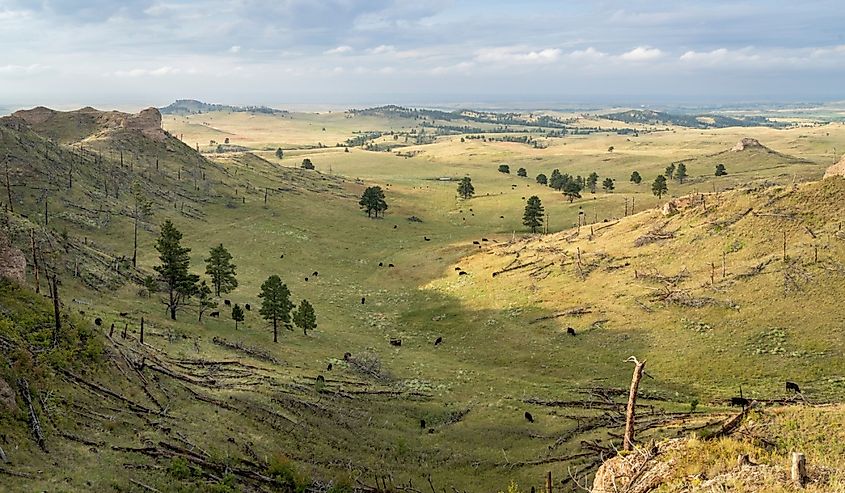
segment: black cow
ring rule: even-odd
[[[332,371],[333,367],[333,364],[331,363],[329,363],[326,368],[327,371]]]
[[[209,315],[211,317],[218,318],[220,314],[220,312],[218,311],[212,311],[214,312],[210,312]]]
[[[318,271],[314,271],[312,275],[314,277],[318,277]]]
[[[458,274],[459,276],[468,275],[468,273],[464,271],[460,271]]]
[[[482,238],[481,242],[482,241],[483,242],[487,242],[490,241],[486,238]]]
[[[749,400],[742,397],[731,397],[730,400],[730,405],[733,406],[746,407],[750,404]]]
[[[324,384],[325,382],[325,378],[322,376],[324,375],[318,375],[316,379],[316,382],[319,384]]]
[[[458,266],[453,270],[457,271],[461,271],[462,269],[462,268]]]
[[[251,309],[251,307],[249,303],[246,303],[245,305],[245,309],[248,311],[252,310]]]
[[[426,427],[426,421],[423,419],[421,419],[420,422],[420,427],[421,429],[425,429]]]
[[[345,352],[343,358],[345,361],[349,361],[352,356],[353,355],[349,352]]]
[[[100,317],[96,317],[98,318],[95,318],[94,322],[96,326],[101,326],[102,324],[102,319]]]
[[[224,305],[227,306],[231,306],[231,301],[227,299],[224,300]]]
[[[478,241],[473,241],[473,243],[472,241],[473,245],[480,245],[480,242]]]
[[[309,278],[307,277],[304,278],[305,282],[308,282]]]
[[[576,334],[575,328],[569,327],[567,329],[567,334],[572,335],[570,336],[575,336]]]
[[[120,312],[119,315],[121,317],[128,317],[128,312]]]
[[[801,391],[797,383],[786,381],[786,391],[789,392],[791,391],[797,393],[801,394]]]
[[[426,236],[424,236],[424,241],[431,241],[430,238],[429,238]]]
[[[394,224],[393,229],[397,229],[397,227],[399,226],[395,225]]]
[[[530,423],[534,423],[534,419],[530,412],[526,411],[524,414],[525,419]]]
[[[381,267],[383,267],[383,262],[379,262],[378,266]]]
[[[442,336],[438,336],[435,341],[434,344],[436,346],[437,346],[443,342],[443,340]]]
[[[391,268],[395,267],[395,265],[391,263],[390,264],[389,262],[388,267]]]
[[[401,339],[390,339],[389,343],[393,346],[399,347],[402,343]]]
[[[361,303],[362,305],[365,304],[365,297],[362,297],[361,299]]]

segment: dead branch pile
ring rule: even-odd
[[[665,231],[665,229],[671,220],[669,220],[653,228],[647,233],[641,236],[634,241],[634,246],[639,247],[667,239],[671,239],[675,237],[675,231]]]
[[[685,268],[674,275],[665,275],[656,270],[642,272],[638,271],[635,273],[636,279],[642,279],[646,281],[658,282],[670,286],[676,286],[685,280],[691,277],[689,271]]]
[[[275,364],[280,364],[281,362],[270,353],[264,350],[258,348],[247,346],[239,342],[229,342],[224,338],[215,336],[212,340],[214,344],[241,352],[257,358],[257,359]]]
[[[576,307],[560,312],[555,313],[550,315],[542,316],[532,320],[528,323],[536,323],[541,321],[553,319],[566,316],[572,316],[579,317],[593,312],[590,306],[579,306],[581,307]]]

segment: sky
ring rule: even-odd
[[[227,104],[314,105],[465,103],[482,102],[520,105],[588,102],[629,105],[657,101],[688,103],[845,100],[845,7],[842,0],[628,0],[624,1],[368,0],[116,0],[0,0],[0,106],[41,104],[62,107],[93,105],[119,107],[164,105],[180,97]]]

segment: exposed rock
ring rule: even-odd
[[[115,111],[101,111],[91,107],[87,107],[68,112],[62,112],[43,107],[37,107],[29,110],[21,110],[16,112],[11,116],[25,122],[36,131],[46,132],[50,137],[70,141],[81,140],[94,135],[119,130],[129,130],[138,131],[148,138],[159,141],[165,140],[166,135],[161,126],[162,118],[158,108],[148,108],[137,114],[131,114]],[[57,129],[64,129],[65,133],[56,133]]]
[[[623,491],[627,493],[646,493],[652,491],[663,483],[674,466],[674,460],[662,460],[661,455],[669,450],[678,446],[678,441],[669,441],[659,446],[655,445],[652,451],[638,448],[631,452],[624,455],[618,455],[606,461],[600,466],[595,475],[591,493],[615,493]]]
[[[11,387],[3,378],[0,378],[0,410],[4,410],[13,413],[18,410],[18,404],[17,404],[15,391]]]
[[[4,236],[0,235],[0,277],[11,279],[20,283],[24,283],[26,279],[26,267],[27,263],[26,258],[20,250],[11,246],[8,241]]]
[[[830,178],[836,176],[840,176],[845,177],[845,155],[838,163],[837,163],[829,167],[824,174],[824,178]]]
[[[742,138],[736,145],[729,150],[732,152],[737,152],[745,150],[751,148],[765,148],[757,139],[749,138]]]

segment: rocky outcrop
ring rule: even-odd
[[[0,412],[5,411],[11,414],[18,410],[18,405],[14,389],[2,378],[0,378]]]
[[[765,148],[757,139],[749,138],[743,138],[734,146],[729,150],[732,152],[738,152],[749,149],[758,148]]]
[[[147,138],[158,141],[162,141],[166,138],[166,134],[161,125],[162,121],[161,113],[155,108],[148,108],[137,114],[131,114],[115,111],[101,111],[91,107],[87,107],[68,112],[62,112],[43,107],[37,107],[29,110],[21,110],[14,113],[12,117],[24,122],[35,130],[59,141],[72,142],[121,130],[138,131]]]
[[[837,176],[845,177],[845,156],[839,162],[829,167],[824,174],[824,178],[829,178]]]

